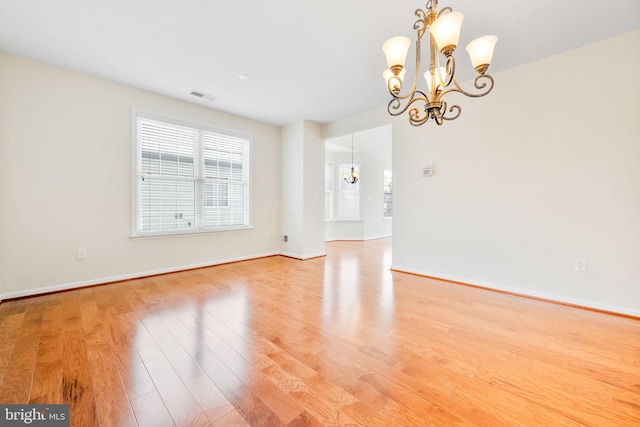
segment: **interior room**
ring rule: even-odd
[[[285,0],[261,3],[154,0],[108,2],[0,1],[0,420],[36,413],[62,417],[71,426],[316,426],[325,425],[478,426],[640,426],[640,4],[637,0],[508,2],[459,0],[399,1],[386,5],[358,0],[309,3]],[[438,29],[463,14],[459,38]],[[473,53],[479,43],[495,45],[492,56]]]

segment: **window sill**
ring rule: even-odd
[[[138,233],[130,235],[130,239],[136,240],[174,237],[181,237],[198,235],[215,234],[234,232],[253,230],[253,226],[243,226],[239,227],[231,227],[212,230],[195,230],[187,231],[183,230],[177,231],[173,231],[142,233]]]

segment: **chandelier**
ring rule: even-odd
[[[420,126],[432,118],[439,126],[446,120],[453,120],[459,117],[461,110],[459,105],[449,106],[443,98],[447,93],[458,92],[470,97],[483,97],[493,90],[494,80],[490,75],[485,74],[490,64],[497,37],[491,35],[478,38],[466,46],[473,66],[478,73],[474,81],[474,94],[461,88],[455,76],[455,59],[453,55],[458,43],[461,25],[464,17],[462,13],[453,11],[450,6],[437,11],[438,0],[429,0],[426,5],[427,12],[419,9],[414,12],[417,17],[413,27],[417,31],[416,46],[416,68],[413,83],[409,92],[402,96],[401,92],[406,69],[404,65],[411,42],[407,37],[395,37],[386,41],[382,48],[385,54],[389,68],[383,74],[392,98],[388,105],[388,112],[393,116],[399,116],[409,109],[409,121],[414,126]],[[430,59],[428,69],[424,74],[428,91],[424,92],[416,88],[421,64],[421,42],[428,30],[429,36]],[[446,62],[444,66],[439,65],[441,54]]]
[[[360,177],[360,176],[359,172],[355,172],[354,168],[353,153],[354,152],[353,145],[353,133],[351,136],[351,149],[352,147],[351,154],[351,169],[350,173],[348,172],[342,174],[342,177],[345,182],[349,184],[353,184],[357,183]]]

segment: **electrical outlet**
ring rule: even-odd
[[[586,272],[587,270],[587,260],[585,259],[576,259],[574,263],[575,271],[580,272]]]
[[[408,240],[404,242],[404,249],[406,250],[410,250],[410,243]]]
[[[284,243],[288,243],[288,235],[282,235],[282,237],[281,241]]]
[[[78,248],[76,251],[76,257],[78,260],[82,260],[86,259],[87,255],[87,252],[85,248]]]

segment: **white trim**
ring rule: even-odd
[[[636,317],[640,317],[640,310],[631,309],[626,307],[613,306],[592,301],[577,299],[555,294],[551,294],[506,286],[454,276],[438,274],[418,269],[409,268],[392,264],[391,269],[402,272],[444,280],[455,282],[492,290],[507,292],[511,294],[518,295],[525,297],[531,297],[538,298],[553,302],[568,304],[588,309],[602,310],[608,312]]]
[[[237,232],[242,231],[252,230],[255,228],[251,226],[236,226],[232,227],[228,227],[212,230],[211,229],[201,230],[167,231],[150,233],[139,233],[134,235],[130,235],[129,238],[133,240],[162,238],[169,237],[183,237],[191,235],[213,234]]]
[[[326,252],[322,252],[314,254],[302,255],[284,252],[280,252],[279,255],[300,260],[305,260],[326,256]]]
[[[29,290],[12,292],[5,294],[0,294],[0,301],[11,299],[31,296],[80,288],[117,282],[127,280],[163,274],[183,271],[200,268],[256,259],[273,256],[281,255],[281,252],[268,252],[270,253],[256,254],[244,257],[239,257],[201,263],[166,268],[103,278],[43,287]]]
[[[383,234],[385,235],[370,236],[364,239],[366,241],[370,240],[374,240],[386,238],[392,237],[392,234]]]
[[[362,236],[352,237],[346,237],[340,236],[342,237],[338,237],[329,239],[325,239],[325,242],[342,241],[364,241],[364,239]]]
[[[329,239],[325,239],[325,242],[342,241],[365,241],[374,240],[392,237],[392,234],[385,234],[387,235],[382,235],[364,238],[360,236],[360,237],[351,238],[347,237],[338,237]]]
[[[198,127],[211,132],[225,134],[240,138],[245,138],[252,141],[254,135],[250,132],[238,131],[237,129],[220,126],[216,123],[194,119],[163,112],[155,112],[143,107],[132,107],[132,114],[133,119],[132,123],[134,137],[136,133],[136,118],[138,115],[152,120],[168,122],[179,126],[192,127]]]

